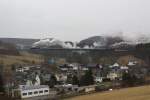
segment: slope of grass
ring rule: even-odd
[[[33,54],[25,52],[21,52],[19,56],[4,55],[0,55],[0,63],[2,63],[6,66],[8,66],[14,64],[32,64],[33,63],[38,64],[42,62],[43,62],[43,57],[41,55]]]
[[[131,55],[128,55],[124,56],[118,57],[120,58],[116,61],[120,64],[123,65],[127,65],[130,60],[133,61],[137,61],[139,65],[146,65],[145,61],[141,59],[134,57],[136,56]]]
[[[90,94],[88,95],[80,96],[68,99],[69,100],[150,100],[150,86],[143,86],[139,87],[129,88],[117,90],[101,93]]]

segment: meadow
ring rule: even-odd
[[[0,63],[2,63],[6,66],[9,66],[13,64],[34,64],[32,63],[37,64],[39,64],[44,61],[44,57],[41,55],[33,54],[26,52],[20,52],[20,55],[14,56],[16,55],[0,55]]]
[[[105,92],[101,93],[96,93],[87,95],[79,96],[72,98],[66,100],[150,100],[150,86],[140,86],[142,87],[138,87],[128,88],[122,89],[110,91]]]

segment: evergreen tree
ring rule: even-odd
[[[57,84],[57,80],[54,74],[53,76],[52,74],[50,82],[50,87],[55,87],[53,86]]]
[[[91,69],[89,70],[85,73],[86,74],[82,76],[80,81],[80,85],[83,86],[93,85],[94,83],[94,79],[93,74]]]
[[[4,86],[3,82],[2,75],[0,75],[0,92],[4,92]]]
[[[4,82],[3,77],[3,64],[0,64],[0,92],[4,92],[4,83],[3,80]]]
[[[67,82],[68,84],[72,84],[73,79],[72,75],[67,75]]]
[[[49,82],[48,83],[49,87],[51,88],[55,87],[53,86],[57,84],[57,77],[56,79],[55,75],[52,75]]]
[[[137,82],[137,77],[136,76],[131,74],[132,73],[124,73],[122,77],[122,81],[124,86],[132,86],[136,84]]]
[[[79,83],[79,82],[78,78],[75,74],[72,79],[72,84],[74,85],[78,85]]]

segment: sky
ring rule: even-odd
[[[33,38],[49,38],[54,37],[63,40],[67,40],[78,41],[87,38],[91,36],[110,35],[112,36],[117,35],[121,35],[131,38],[129,37],[135,38],[142,35],[150,35],[150,0],[0,0],[0,37],[10,37]]]

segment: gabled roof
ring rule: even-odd
[[[126,66],[121,66],[120,69],[127,69],[125,70],[130,69]]]
[[[136,63],[131,61],[129,61],[128,64],[128,66],[132,66],[136,65]]]
[[[47,85],[41,85],[33,86],[35,85],[31,86],[25,86],[27,85],[23,86],[20,88],[20,89],[24,91],[25,90],[40,89],[43,88],[49,88],[49,86]]]
[[[95,68],[99,67],[99,64],[87,64],[87,67],[90,68]]]
[[[119,67],[119,65],[120,64],[116,63],[112,66],[115,67]]]

